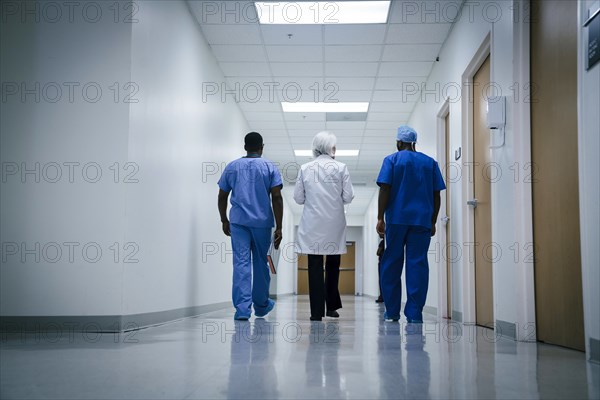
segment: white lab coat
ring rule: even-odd
[[[302,254],[346,254],[346,221],[344,209],[344,205],[351,203],[354,197],[354,193],[347,166],[327,155],[321,155],[314,160],[301,166],[295,188],[294,199],[297,203],[304,206],[300,223],[298,228],[296,252]]]

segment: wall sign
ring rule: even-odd
[[[588,10],[588,18],[585,22],[583,26],[588,28],[588,35],[587,58],[587,70],[591,69],[594,65],[600,61],[600,5],[594,10]]]

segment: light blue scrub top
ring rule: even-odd
[[[446,189],[438,164],[435,160],[423,153],[404,150],[390,155],[384,159],[377,181],[377,185],[386,184],[391,185],[390,199],[385,213],[386,223],[391,224],[414,225],[421,226],[431,229],[431,225],[434,208],[434,202],[433,197],[434,191],[440,191]]]
[[[270,192],[273,187],[282,186],[282,180],[279,171],[273,162],[259,157],[243,157],[228,164],[218,182],[220,189],[226,192],[232,192],[231,199],[230,223],[257,228],[274,227],[274,218],[271,206]]]

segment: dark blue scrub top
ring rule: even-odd
[[[386,224],[418,225],[431,229],[431,225],[434,208],[433,196],[434,192],[446,189],[438,164],[434,159],[422,153],[406,150],[402,150],[388,156],[384,160],[377,181],[377,185],[386,184],[391,185],[390,200],[385,211]]]
[[[259,157],[243,157],[228,164],[218,182],[220,189],[226,192],[232,192],[231,199],[230,223],[259,228],[273,227],[275,222],[271,205],[270,192],[273,187],[282,186],[282,179],[279,171],[273,162]]]

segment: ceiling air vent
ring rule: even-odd
[[[367,117],[367,112],[355,112],[351,113],[343,112],[326,112],[326,121],[346,121],[350,122],[359,121],[366,121]]]

